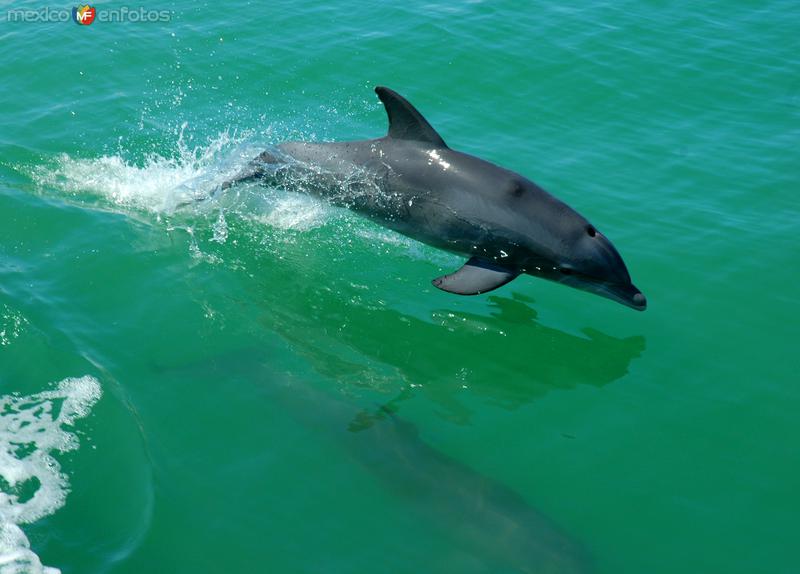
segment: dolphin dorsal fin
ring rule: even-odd
[[[432,144],[437,147],[447,147],[440,135],[436,132],[422,115],[404,98],[389,88],[380,86],[375,88],[376,93],[384,105],[387,112],[389,123],[388,137],[398,139],[412,140]]]

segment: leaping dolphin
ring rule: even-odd
[[[640,311],[647,308],[645,295],[633,285],[626,266],[612,242],[583,216],[524,176],[473,156],[451,149],[418,111],[403,97],[384,86],[375,89],[388,114],[389,130],[384,138],[348,142],[326,143],[287,142],[259,155],[241,175],[223,185],[223,189],[238,181],[259,178],[330,199],[406,236],[469,258],[459,270],[432,280],[434,287],[463,296],[484,293],[500,287],[524,273],[603,296]]]

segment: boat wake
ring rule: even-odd
[[[101,395],[101,388],[97,379],[89,376],[70,378],[61,381],[54,389],[27,396],[15,394],[0,396],[0,574],[59,574],[59,569],[42,565],[40,558],[31,550],[29,541],[22,528],[52,514],[64,505],[69,489],[69,478],[53,455],[75,450],[79,447],[79,440],[74,428],[77,421],[86,417]]]

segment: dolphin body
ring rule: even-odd
[[[484,293],[500,287],[524,273],[603,296],[640,311],[646,309],[646,297],[634,285],[624,262],[612,242],[584,217],[524,176],[473,156],[451,149],[418,111],[406,99],[384,86],[375,89],[388,114],[389,130],[385,137],[362,141],[322,143],[287,142],[259,155],[241,175],[223,185],[223,189],[240,180],[260,179],[323,197],[335,204],[345,206],[389,228],[430,245],[465,256],[468,260],[459,270],[432,280],[434,287],[463,296]]]

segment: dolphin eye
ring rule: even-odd
[[[596,229],[593,226],[589,225],[586,230],[588,235],[591,237],[595,237],[597,233]]]
[[[564,275],[571,275],[572,273],[572,269],[566,267],[562,267],[558,270]]]
[[[514,197],[519,197],[524,193],[524,189],[521,183],[519,182],[514,182],[511,186],[510,190],[510,194]]]

